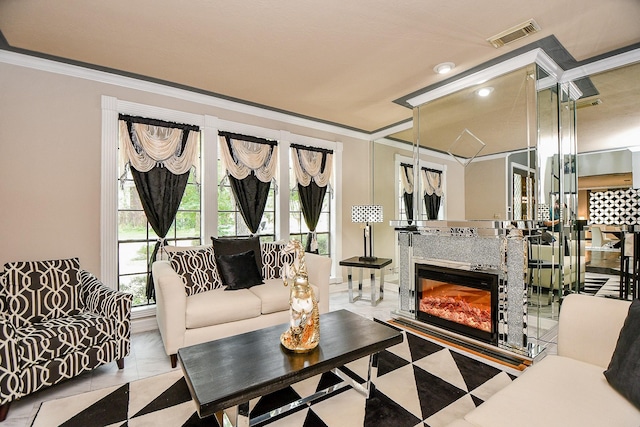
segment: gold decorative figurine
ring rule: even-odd
[[[301,353],[310,351],[317,347],[320,339],[319,316],[318,304],[312,288],[309,284],[304,257],[304,249],[299,241],[292,239],[282,250],[283,254],[294,254],[294,260],[292,264],[285,263],[282,270],[283,283],[286,287],[291,283],[290,304],[290,328],[281,335],[280,340],[282,345],[289,350]]]

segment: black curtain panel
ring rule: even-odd
[[[302,211],[307,226],[310,231],[307,236],[305,251],[312,252],[311,248],[312,234],[315,230],[320,216],[325,195],[327,190],[327,186],[321,187],[311,180],[310,184],[305,187],[298,183],[297,187],[299,193]],[[313,252],[318,253],[317,249]]]
[[[163,167],[157,166],[147,172],[139,172],[132,167],[131,171],[146,217],[154,231],[161,239],[165,238],[174,220],[187,184],[190,172],[179,175],[175,175]],[[155,299],[153,279],[149,268],[146,293],[148,299]],[[157,242],[154,248],[150,261],[151,264],[155,259],[161,243]]]
[[[256,234],[259,228],[268,198],[271,182],[261,182],[253,172],[242,180],[237,179],[230,175],[229,178],[231,188],[241,214],[247,226],[252,234]]]
[[[411,194],[404,192],[403,194],[403,198],[407,220],[408,224],[411,225],[413,221],[413,194]]]
[[[429,220],[436,220],[439,210],[441,201],[441,197],[434,194],[431,195],[425,194],[424,199],[426,211]]]
[[[411,225],[413,221],[413,194],[411,194],[404,192],[403,195],[405,210],[407,217],[408,224]],[[413,167],[405,164],[401,164],[401,173],[405,174],[405,178],[406,176],[409,181],[409,176],[413,174]]]

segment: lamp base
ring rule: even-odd
[[[361,256],[360,258],[359,256],[359,261],[368,262],[373,262],[377,260],[377,257],[373,256]]]

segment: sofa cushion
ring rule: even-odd
[[[186,298],[186,329],[192,329],[252,318],[260,316],[261,312],[261,300],[247,289],[240,289],[233,292],[226,292],[221,289],[213,290],[193,295]]]
[[[465,416],[465,420],[479,427],[511,427],[515,425],[522,427],[557,426],[629,426],[637,427],[640,423],[640,412],[609,385],[602,373],[602,367],[561,356],[550,355],[526,369],[522,375]]]
[[[17,330],[17,350],[20,355],[19,359],[21,368],[43,363],[43,362],[59,358],[69,353],[80,352],[92,347],[99,345],[115,336],[115,320],[89,313],[82,313],[72,316],[53,319],[39,323],[35,323]]]
[[[617,390],[638,408],[640,409],[640,299],[635,299],[630,306],[628,313],[618,339],[610,364],[604,374],[608,382]]]
[[[281,241],[278,242],[264,242],[261,244],[262,256],[262,274],[264,279],[274,279],[282,277],[282,268],[284,263],[292,264],[295,256],[294,252],[283,254],[282,250],[286,244]]]
[[[5,263],[6,304],[10,319],[15,327],[19,328],[32,322],[41,322],[70,315],[79,313],[80,305],[78,294],[79,280],[79,258],[56,260],[17,262]]]
[[[222,282],[217,271],[216,264],[212,247],[195,249],[189,249],[181,251],[168,251],[169,259],[173,269],[181,276],[185,287],[185,293],[188,296],[222,287]]]
[[[215,255],[216,262],[223,284],[227,286],[226,290],[234,290],[248,288],[263,283],[262,276],[257,267],[255,260],[255,254],[253,249],[242,253],[227,255]]]
[[[256,295],[261,301],[261,310],[262,314],[268,314],[276,312],[289,310],[289,306],[290,286],[284,286],[282,279],[272,279],[268,280],[265,280],[265,284],[252,287],[250,291]],[[318,288],[312,285],[314,294],[318,299]]]
[[[237,254],[253,250],[255,255],[255,260],[258,270],[262,275],[262,258],[260,241],[258,236],[245,238],[218,238],[212,237],[213,248],[216,255],[230,255]]]

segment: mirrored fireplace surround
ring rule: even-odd
[[[538,227],[529,221],[421,221],[410,226],[397,222],[390,223],[396,228],[399,248],[399,299],[397,315],[418,321],[415,303],[416,283],[416,265],[423,264],[491,273],[498,275],[498,333],[497,348],[528,357],[534,357],[533,351],[528,344],[527,331],[527,292],[526,279],[527,253],[525,236]]]

